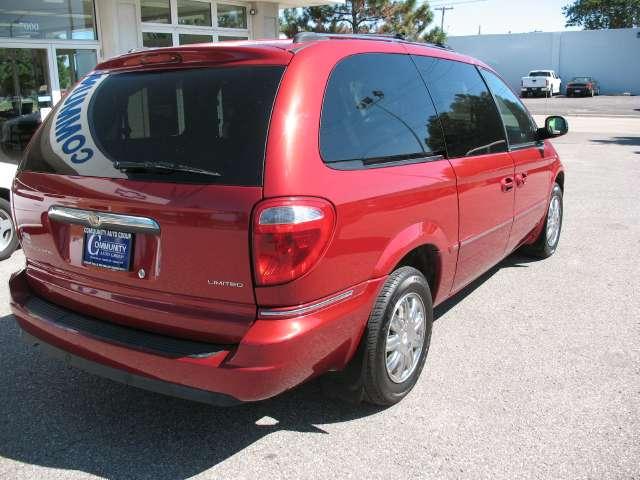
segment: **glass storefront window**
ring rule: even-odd
[[[141,10],[141,21],[144,22],[154,23],[171,24],[171,13],[170,0],[140,0]]]
[[[196,0],[177,0],[178,22],[181,25],[212,26],[211,5],[209,2],[204,2]]]
[[[218,26],[224,28],[240,28],[247,29],[247,19],[246,8],[242,6],[223,4],[218,4],[217,8]]]
[[[201,43],[208,43],[213,42],[213,35],[187,34],[179,34],[179,44],[181,45]]]
[[[97,63],[96,51],[91,49],[56,49],[56,57],[58,72],[58,76],[61,94],[64,97],[72,86],[82,77],[91,71]]]
[[[233,36],[218,36],[218,41],[237,41],[248,40],[248,37],[244,37],[240,36],[241,37]]]
[[[46,49],[30,48],[0,48],[0,162],[18,162],[25,147],[44,117],[51,110],[52,100],[48,70],[47,53]]]
[[[172,34],[170,33],[146,32],[142,32],[143,42],[143,46],[149,48],[164,47],[173,46]]]
[[[96,40],[95,15],[93,0],[0,0],[0,37],[31,39]]]

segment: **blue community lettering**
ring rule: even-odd
[[[70,155],[70,161],[75,164],[81,164],[87,161],[93,157],[94,153],[93,149],[85,146],[86,142],[85,134],[82,132],[81,119],[83,105],[89,93],[97,81],[103,75],[99,74],[93,74],[82,80],[79,85],[64,101],[60,110],[58,111],[55,126],[55,139],[64,154]]]

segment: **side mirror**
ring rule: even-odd
[[[541,140],[558,137],[564,135],[568,132],[568,122],[564,117],[560,116],[548,116],[545,121],[545,128],[538,128],[538,139]]]

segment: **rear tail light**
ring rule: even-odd
[[[289,282],[307,273],[316,263],[324,252],[333,233],[335,222],[335,212],[332,204],[324,199],[304,197],[288,197],[267,200],[259,204],[254,212],[253,225],[253,250],[254,272],[257,285],[274,285]]]
[[[587,88],[592,88],[592,83],[587,83]]]

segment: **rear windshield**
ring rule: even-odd
[[[181,183],[214,183],[228,185],[261,185],[266,140],[271,110],[284,67],[253,66],[229,68],[204,68],[183,70],[107,74],[98,72],[87,77],[57,106],[38,133],[21,166],[22,170],[56,174],[124,178]]]
[[[528,75],[531,77],[546,77],[551,76],[551,73],[547,71],[533,71]]]

